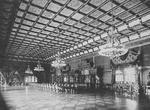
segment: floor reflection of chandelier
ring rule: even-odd
[[[30,65],[28,65],[27,70],[24,72],[27,74],[33,74],[32,70],[30,69]]]
[[[108,38],[106,44],[100,47],[100,51],[98,52],[99,54],[100,55],[112,58],[117,57],[123,55],[127,53],[128,49],[125,48],[123,44],[120,44],[116,36],[108,36]],[[113,30],[112,28],[110,33],[113,34]]]
[[[34,68],[34,71],[40,71],[38,72],[43,71],[44,71],[44,69],[41,65],[39,60],[37,66],[37,67]]]
[[[62,59],[61,60],[59,53],[58,56],[57,56],[55,61],[53,61],[51,65],[54,67],[59,68],[65,66],[66,66],[65,60],[64,62]]]

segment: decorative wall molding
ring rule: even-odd
[[[124,57],[126,58],[122,59],[121,57],[116,57],[112,59],[112,62],[115,64],[121,64],[134,62],[138,57],[140,53],[141,52],[136,53],[132,51],[130,51],[126,54],[128,55]]]
[[[136,40],[125,43],[125,47],[129,49],[133,49],[132,48],[144,46],[150,44],[150,36],[146,36],[148,37],[139,38],[141,39],[136,39]]]

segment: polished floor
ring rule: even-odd
[[[55,93],[57,92],[39,90],[31,88],[26,88],[25,90],[19,89],[21,90],[11,90],[2,92],[2,94],[4,98],[9,109],[10,110],[150,110],[150,102],[147,97],[141,96],[142,97],[131,98],[133,97],[128,97],[128,98],[121,95],[118,96],[111,92],[106,92],[92,93],[73,94],[63,93]]]

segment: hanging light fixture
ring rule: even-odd
[[[38,59],[37,67],[34,68],[34,71],[38,71],[39,72],[44,71],[44,69],[41,65],[39,60]],[[42,46],[38,45],[37,49],[39,50],[37,51],[41,51],[42,50]],[[40,54],[38,52],[38,57],[40,57]]]
[[[30,65],[28,65],[27,70],[24,72],[27,74],[33,74],[32,70],[30,69]]]
[[[60,54],[58,53],[56,57],[56,60],[52,62],[51,66],[52,65],[54,67],[59,68],[65,66],[66,66],[65,60],[64,62],[60,57]]]
[[[112,58],[124,55],[125,54],[128,52],[128,48],[127,50],[124,45],[119,43],[119,42],[116,36],[108,36],[108,38],[106,44],[100,47],[100,51],[98,52],[99,54],[100,55]]]
[[[65,60],[64,62],[60,57],[60,53],[58,51],[58,54],[56,56],[56,60],[52,62],[51,66],[52,65],[54,67],[59,68],[65,66],[66,66]],[[58,28],[57,27],[58,35],[59,37],[60,35],[60,34],[64,32],[62,29]]]
[[[116,35],[114,34],[115,32],[115,27],[114,26],[112,27],[111,28],[108,33],[108,38],[107,36],[106,44],[104,44],[104,45],[100,47],[100,51],[98,52],[99,54],[100,55],[112,58],[117,57],[123,55],[127,53],[128,49],[127,50],[123,44],[120,44],[120,43],[117,37],[113,35]],[[112,22],[114,23],[113,8],[113,3],[111,7],[112,7]]]
[[[34,68],[34,71],[39,71],[37,72],[44,71],[44,69],[41,65],[39,59],[38,62],[37,67]]]

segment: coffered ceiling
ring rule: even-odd
[[[35,61],[38,59],[49,62],[55,58],[57,53],[60,52],[62,58],[67,59],[78,56],[98,51],[100,46],[106,43],[106,38],[109,34],[108,31],[112,26],[115,27],[115,31],[114,35],[119,38],[120,43],[124,43],[127,44],[133,41],[139,41],[148,37],[150,33],[150,9],[146,4],[150,2],[146,0],[17,0],[2,0],[3,5],[2,10],[0,7],[0,37],[2,44],[5,39],[4,43],[6,48],[3,47],[5,50],[4,56],[11,60],[15,59],[24,61],[26,60]],[[111,19],[114,18],[114,21]]]

